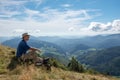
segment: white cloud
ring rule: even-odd
[[[23,19],[29,19],[35,16],[39,16],[39,11],[27,9],[25,9],[24,12],[24,14],[28,15],[27,16],[27,17]]]
[[[73,6],[69,4],[64,4],[60,6],[67,8]]]
[[[0,0],[1,7],[2,6],[10,6],[17,5],[21,5],[27,2],[27,0],[20,0],[22,1],[18,0]]]
[[[106,24],[101,22],[91,22],[88,27],[86,27],[80,28],[80,33],[81,31],[82,35],[94,35],[107,34],[113,34],[120,33],[120,19],[116,19],[116,20],[111,21],[113,22],[107,22]]]
[[[43,0],[36,0],[36,7],[34,8],[37,8],[42,4]],[[33,0],[33,1],[34,1],[35,0]]]
[[[15,33],[22,33],[26,31],[23,29],[16,29],[12,31]]]
[[[84,24],[84,22],[88,22],[86,21],[100,15],[97,13],[95,13],[99,10],[83,10],[85,9],[79,10],[67,9],[62,11],[58,9],[45,8],[45,7],[41,10],[33,10],[26,7],[25,8],[25,4],[29,3],[31,2],[36,4],[35,8],[38,8],[40,4],[41,5],[44,0],[9,0],[0,0],[0,29],[1,27],[0,35],[9,35],[20,34],[24,32],[29,32],[30,34],[41,35],[66,35],[64,34],[71,35],[84,34],[85,32],[89,30],[90,31],[93,27],[94,26],[100,24],[101,31],[103,31],[109,25],[113,25],[111,24],[107,24],[107,25],[102,23],[98,23],[94,22],[94,25],[92,22],[91,25],[88,27],[87,28]],[[62,6],[68,8],[66,7],[70,7],[73,5],[67,4],[63,4]],[[116,21],[112,24],[117,25],[115,24],[120,22],[118,21]],[[91,13],[94,13],[94,15],[91,15]]]
[[[88,28],[93,31],[97,31],[95,32],[100,31],[104,31],[109,30],[110,27],[111,29],[111,23],[103,24],[105,23],[95,22],[91,22]]]
[[[35,33],[40,33],[41,32],[38,28],[37,30],[36,28]]]
[[[115,19],[112,23],[112,30],[115,31],[120,31],[120,19],[116,20]]]
[[[16,15],[20,15],[22,13],[17,11],[11,11],[13,12],[9,11],[3,11],[5,12],[0,12],[0,18],[10,18]]]
[[[30,4],[31,3],[36,5],[37,8],[40,4],[41,4],[43,0],[0,0],[0,18],[12,18],[10,17],[17,16],[25,14],[23,13],[25,10],[25,8],[27,12],[27,10],[30,12],[28,13],[32,13],[28,10],[30,9],[27,9],[26,6],[26,4]]]
[[[69,34],[69,31],[74,31],[75,29],[73,28],[81,27],[82,23],[83,22],[92,18],[91,14],[90,16],[89,13],[91,11],[85,10],[70,10],[62,11],[62,12],[56,9],[47,9],[43,12],[34,10],[26,9],[23,11],[23,13],[28,16],[26,18],[25,16],[23,20],[19,20],[19,18],[15,19],[14,18],[6,19],[1,18],[0,21],[1,30],[5,30],[3,31],[7,34],[8,33],[10,34],[14,32],[15,32],[14,30],[17,29],[23,29],[28,32],[29,30],[29,32],[33,32],[34,31],[33,35],[34,34],[40,33],[39,34],[39,35],[48,33],[50,35],[54,34],[58,35],[62,33],[63,34]],[[17,30],[16,32],[18,32],[18,33],[22,30]],[[4,31],[7,30],[9,26],[9,31]],[[2,33],[1,31],[1,35],[3,35]]]
[[[73,27],[71,27],[67,30],[70,31],[74,31],[77,30]]]
[[[104,23],[96,22],[91,22],[88,28],[88,29],[93,31],[98,32],[111,31],[113,32],[118,31],[119,33],[120,29],[120,20],[119,19],[117,20],[112,21],[114,22],[109,22],[105,24]]]
[[[2,7],[3,5],[6,6],[18,6],[31,2],[41,5],[39,4],[42,3],[43,0],[0,0],[0,3]]]

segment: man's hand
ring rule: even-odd
[[[41,53],[42,52],[38,49],[34,48],[30,48],[30,50],[35,51],[37,51]]]
[[[38,49],[32,48],[30,48],[30,50],[35,51]]]
[[[38,51],[40,54],[41,52],[41,50],[37,49],[35,50]]]

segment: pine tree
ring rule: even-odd
[[[76,57],[72,57],[72,60],[71,58],[69,65],[68,63],[68,68],[73,71],[82,72],[86,71],[85,70],[83,66],[81,66],[83,65],[79,63],[75,58]]]

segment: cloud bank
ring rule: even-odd
[[[92,22],[88,23],[88,20],[91,20],[98,16],[100,16],[99,13],[100,11],[96,9],[73,9],[69,8],[73,5],[69,4],[62,4],[58,6],[64,7],[66,9],[60,10],[62,9],[56,8],[44,7],[40,9],[36,9],[45,2],[43,1],[45,0],[9,0],[2,0],[4,1],[0,1],[0,36],[16,36],[21,34],[24,32],[28,32],[33,35],[39,36],[44,35],[88,35],[103,34],[120,32],[120,19],[113,20],[113,22],[104,23],[100,22]],[[27,5],[32,5],[30,4],[34,4],[34,9],[29,8]]]
[[[120,19],[116,19],[118,20],[113,20],[113,22],[109,22],[105,24],[104,23],[96,22],[91,22],[88,28],[89,30],[97,32],[101,32],[108,31],[119,32],[120,30]]]

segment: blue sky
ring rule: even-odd
[[[119,33],[120,31],[120,9],[119,11],[120,5],[120,0],[0,0],[0,28],[1,26],[0,36],[8,36],[8,35],[12,36],[16,36],[26,32],[31,33],[29,34],[39,36],[44,35],[51,36],[58,35],[56,36],[67,35],[75,35],[82,36],[89,35],[104,34],[108,34]]]

